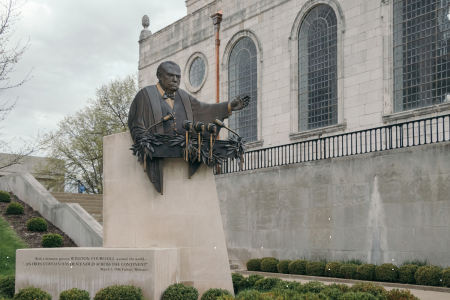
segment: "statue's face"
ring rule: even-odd
[[[176,65],[166,64],[165,64],[159,74],[158,78],[161,86],[164,91],[171,94],[175,93],[178,89],[180,84],[181,78],[181,71],[180,67]]]

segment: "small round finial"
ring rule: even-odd
[[[142,19],[142,27],[143,25],[144,29],[147,29],[149,27],[150,23],[149,17],[146,15],[144,15]]]

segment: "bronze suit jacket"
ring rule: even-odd
[[[153,124],[163,118],[162,113],[161,102],[165,101],[157,89],[156,85],[148,86],[139,91],[132,103],[129,113],[128,124],[132,138],[135,143],[142,137],[147,129]],[[186,112],[187,118],[195,124],[197,122],[202,122],[206,124],[213,122],[216,117],[222,120],[229,117],[228,102],[216,104],[209,104],[201,102],[196,99],[183,90],[179,89],[176,93],[180,96],[175,98],[175,101],[182,101]],[[154,158],[150,161],[147,157],[147,174],[150,180],[154,185],[156,190],[162,194],[163,192],[163,158]],[[163,123],[153,128],[151,132],[163,134],[164,130]],[[178,120],[176,121],[181,123],[185,120]]]

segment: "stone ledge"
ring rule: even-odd
[[[319,137],[324,134],[336,132],[340,131],[344,131],[347,127],[347,123],[344,121],[343,123],[311,130],[293,133],[292,132],[289,136],[290,140],[296,140],[305,139],[311,137],[315,137],[313,136]]]
[[[410,118],[437,113],[445,111],[450,110],[450,103],[445,103],[441,104],[430,106],[415,109],[396,113],[384,115],[382,117],[382,121],[386,123],[392,122],[396,122],[400,120],[405,120]]]
[[[264,140],[259,140],[257,141],[246,143],[245,144],[247,150],[250,149],[259,148],[257,147],[262,147],[264,143]]]
[[[430,286],[415,285],[409,284],[393,283],[385,282],[369,281],[357,280],[345,279],[329,277],[321,277],[301,275],[285,274],[276,273],[260,272],[251,271],[243,270],[237,270],[233,271],[242,275],[261,275],[265,277],[274,277],[282,279],[291,279],[304,280],[319,281],[332,282],[352,284],[359,283],[372,283],[389,287],[403,289],[411,289],[429,291],[439,292],[450,293],[450,288]]]

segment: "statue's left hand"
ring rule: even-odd
[[[240,97],[242,96],[238,96],[237,98],[230,103],[231,107],[231,110],[234,111],[240,110],[244,108],[249,104],[250,100],[250,96],[246,96],[242,98]]]

